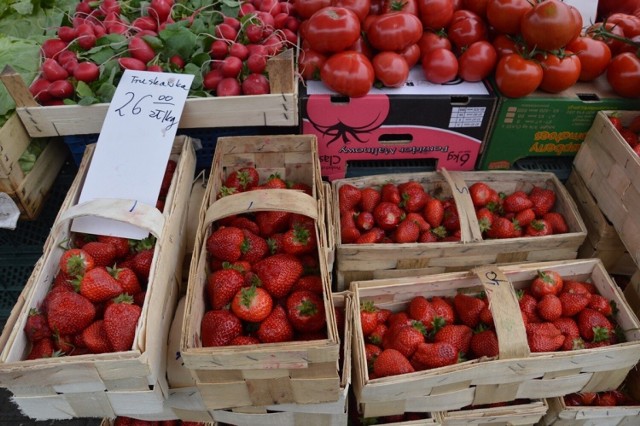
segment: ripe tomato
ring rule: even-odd
[[[608,22],[599,22],[594,24],[593,24],[586,29],[586,35],[597,40],[602,40],[608,45],[611,51],[612,55],[619,53],[627,44],[617,38],[625,38],[624,30],[618,25]],[[606,35],[602,35],[603,28],[606,33],[610,33],[616,37],[616,38]]]
[[[301,75],[304,80],[319,80],[320,76],[320,70],[326,60],[326,56],[311,49],[301,49],[298,60],[298,69]]]
[[[518,98],[526,96],[535,91],[541,83],[543,76],[543,69],[536,61],[525,58],[518,54],[510,54],[501,58],[496,65],[495,76],[496,85],[502,94],[511,98]]]
[[[311,17],[314,13],[323,8],[331,5],[331,0],[295,0],[295,10],[298,15],[303,19],[307,19]]]
[[[486,15],[488,23],[498,32],[513,35],[519,33],[520,29],[520,19],[524,14],[533,8],[532,3],[527,0],[489,0],[487,4]]]
[[[389,51],[382,51],[374,56],[372,63],[376,79],[377,78],[385,87],[401,87],[407,80],[409,73],[409,67],[405,59],[400,54]]]
[[[488,32],[483,20],[478,17],[464,17],[456,19],[454,16],[454,19],[447,29],[447,34],[453,45],[460,49],[461,49],[477,41],[486,40]]]
[[[437,48],[444,48],[449,50],[453,49],[451,43],[447,37],[446,33],[444,30],[436,32],[429,30],[423,31],[423,34],[418,42],[418,46],[420,47],[421,56],[423,56],[430,50]]]
[[[384,0],[381,13],[398,12],[402,12],[409,13],[414,15],[419,16],[419,12],[418,5],[416,0]]]
[[[486,11],[488,0],[463,0],[462,3],[464,8],[473,12],[482,18],[486,18]]]
[[[357,15],[361,22],[364,22],[364,20],[369,13],[369,11],[371,4],[371,0],[331,0],[331,6],[338,7],[343,7],[351,10]]]
[[[346,50],[352,50],[364,54],[367,58],[371,59],[374,55],[373,50],[369,44],[363,36],[360,36],[353,45]]]
[[[412,44],[407,47],[399,52],[401,56],[405,59],[410,69],[419,61],[421,57],[421,53],[418,44]]]
[[[529,46],[537,46],[537,48],[545,50],[554,50],[563,47],[575,37],[577,23],[572,12],[566,4],[560,0],[545,0],[540,3],[535,4],[535,6],[524,14],[520,22],[520,30],[523,37]]]
[[[480,81],[487,77],[494,69],[498,58],[497,53],[492,44],[484,40],[473,42],[458,58],[459,67],[458,74],[463,80],[473,82]]]
[[[438,30],[447,26],[452,18],[454,11],[454,4],[452,0],[417,0],[419,12],[420,12],[420,19],[426,30],[427,29],[431,29]]]
[[[442,48],[437,48],[426,53],[422,58],[422,67],[427,81],[436,84],[442,84],[451,81],[457,76],[458,70],[458,61],[454,53],[450,50]]]
[[[506,34],[498,34],[493,38],[492,43],[499,57],[501,57],[511,53],[518,53],[519,51],[516,41],[510,36]]]
[[[640,59],[634,54],[630,52],[626,52],[615,56],[611,61],[607,69],[607,80],[615,92],[622,97],[632,98],[636,98],[640,97]]]
[[[375,76],[373,68],[368,58],[359,52],[351,51],[343,51],[334,54],[327,59],[321,70],[320,76],[325,85],[339,93],[351,97],[361,97],[367,94],[370,90],[373,84]]]
[[[543,69],[543,78],[539,88],[550,93],[558,93],[572,86],[577,82],[580,75],[581,65],[579,58],[570,51],[565,51],[563,55],[559,56],[551,53],[541,54],[536,57],[540,62]]]
[[[611,23],[616,25],[622,29],[625,37],[632,38],[640,34],[640,17],[623,13],[614,13],[607,18],[607,22]]]
[[[387,14],[379,15],[378,18],[374,19],[367,29],[367,38],[372,47],[379,50],[399,51],[412,44],[416,43],[420,40],[423,31],[420,19],[416,16],[411,14],[400,12],[393,12]]]
[[[326,7],[314,13],[309,19],[305,32],[306,40],[311,48],[321,53],[337,52],[344,50],[353,44],[359,38],[361,29],[359,17],[351,10],[341,7]]]
[[[580,81],[591,81],[603,73],[606,69],[611,58],[611,52],[608,46],[602,41],[593,39],[589,37],[578,37],[569,43],[565,48],[576,54],[580,60],[581,64]]]

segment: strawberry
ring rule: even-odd
[[[442,297],[438,296],[433,296],[430,301],[432,306],[436,312],[437,317],[441,318],[441,323],[446,324],[453,324],[456,320],[456,315],[453,307],[451,302]]]
[[[95,266],[112,266],[117,256],[116,246],[108,243],[96,241],[92,241],[84,245],[83,248],[94,260]]]
[[[239,290],[243,287],[245,280],[243,274],[237,270],[232,268],[224,268],[211,273],[207,278],[206,291],[210,305],[215,310],[222,309],[225,305],[229,304]]]
[[[548,212],[541,217],[550,224],[552,229],[553,234],[560,234],[569,232],[569,228],[566,222],[564,217],[561,213],[557,212]]]
[[[460,229],[460,222],[458,212],[456,208],[455,204],[451,204],[451,205],[444,208],[443,218],[442,222],[442,226],[444,226],[446,230],[450,232],[454,232]]]
[[[504,217],[495,217],[491,226],[487,231],[487,237],[494,239],[498,239],[513,238],[516,236],[516,227],[513,221],[508,219]]]
[[[454,297],[454,306],[460,320],[464,324],[474,329],[479,324],[480,320],[479,316],[485,305],[484,301],[476,297],[461,293],[457,293]]]
[[[558,296],[551,294],[546,294],[538,301],[537,310],[538,314],[543,320],[548,321],[553,321],[561,317],[563,313],[563,305],[561,301]]]
[[[418,321],[414,321],[412,325],[405,325],[394,328],[390,337],[383,345],[385,349],[390,348],[395,349],[404,355],[405,357],[410,358],[414,353],[419,344],[425,342],[424,332],[426,332],[423,325]]]
[[[406,214],[405,220],[407,220],[415,222],[418,226],[420,233],[427,231],[431,229],[431,227],[424,217],[419,213],[413,212]]]
[[[420,370],[443,367],[443,366],[452,365],[458,362],[459,352],[457,348],[451,344],[446,342],[439,342],[435,343],[422,343],[418,345],[414,354],[411,358],[411,364],[416,370]]]
[[[97,235],[97,241],[110,244],[115,247],[116,253],[116,258],[122,258],[126,257],[129,253],[130,249],[130,244],[128,239],[123,237],[111,236]]]
[[[480,322],[485,325],[492,326],[494,326],[493,315],[487,303],[486,302],[484,308],[480,311],[479,318]]]
[[[523,313],[527,320],[526,322],[540,322],[542,321],[537,313],[537,302],[536,298],[529,293],[525,292],[519,292],[519,306],[522,313]]]
[[[484,207],[488,204],[491,199],[491,195],[494,190],[490,186],[483,182],[476,182],[469,187],[469,192],[472,202],[475,207]]]
[[[517,222],[518,226],[522,228],[526,228],[535,218],[535,212],[530,208],[520,211],[514,216],[514,220]]]
[[[371,229],[375,226],[375,219],[372,212],[363,211],[355,215],[355,225],[359,231],[365,232]]]
[[[234,346],[249,345],[258,344],[261,342],[256,337],[248,336],[241,335],[234,338],[234,339],[230,341],[229,346]]]
[[[133,269],[136,274],[141,281],[146,282],[148,281],[151,269],[153,259],[155,251],[153,247],[148,249],[145,249],[136,253],[132,260],[131,269]]]
[[[49,327],[46,316],[36,308],[31,308],[24,327],[25,332],[29,341],[34,342],[46,338],[50,338],[52,334],[51,330]]]
[[[423,296],[414,296],[411,300],[406,311],[411,319],[421,322],[426,330],[429,331],[433,330],[436,324],[437,313],[430,301]]]
[[[203,347],[220,346],[226,346],[236,337],[242,334],[242,324],[239,318],[227,310],[211,310],[204,313],[201,323],[201,338]]]
[[[92,269],[95,265],[95,261],[91,255],[82,249],[77,249],[74,248],[65,250],[61,257],[59,262],[60,270],[68,276],[82,276],[87,271]]]
[[[556,271],[550,270],[545,270],[543,271],[538,271],[536,278],[535,277],[530,286],[531,294],[538,299],[547,294],[552,294],[557,295],[563,290],[563,281],[561,276]]]
[[[384,323],[378,322],[377,324],[371,333],[367,335],[366,340],[369,342],[379,346],[389,341],[387,334],[389,329]]]
[[[383,201],[374,208],[373,214],[376,224],[378,227],[385,231],[390,231],[395,229],[398,225],[403,215],[402,209],[395,204]]]
[[[525,231],[525,236],[535,237],[551,235],[553,234],[553,230],[551,226],[551,223],[544,219],[537,219],[532,221],[526,226]]]
[[[377,357],[373,365],[373,371],[377,377],[385,377],[395,375],[410,373],[415,371],[413,367],[407,358],[395,349],[384,349]]]
[[[232,171],[227,177],[224,182],[224,186],[230,188],[235,188],[239,192],[247,191],[259,185],[259,172],[253,167],[243,167],[239,169]]]
[[[303,182],[287,182],[288,188],[289,189],[301,191],[310,196],[314,195],[313,194],[313,189],[310,185]]]
[[[493,329],[482,329],[474,334],[473,333],[470,344],[470,350],[476,358],[487,357],[494,357],[499,355],[499,345],[496,333]]]
[[[126,293],[132,296],[142,291],[142,288],[139,280],[136,274],[132,269],[125,267],[121,268],[107,268],[107,270],[114,278],[120,285],[123,293]]]
[[[556,199],[556,195],[554,191],[550,189],[545,189],[540,187],[534,186],[529,194],[529,198],[533,203],[533,208],[536,215],[539,219],[547,213],[552,210],[555,205]]]
[[[608,116],[608,117],[611,123],[616,130],[620,131],[623,127],[620,117],[613,115]]]
[[[407,212],[416,212],[421,211],[426,204],[428,199],[430,198],[423,188],[419,183],[415,182],[415,184],[402,187],[402,189],[399,188],[401,199],[399,206]]]
[[[253,286],[242,288],[235,294],[231,303],[231,310],[236,316],[242,320],[250,322],[259,322],[263,320],[270,314],[273,307],[273,300],[270,294],[264,288]]]
[[[452,345],[462,354],[466,354],[469,352],[471,341],[473,334],[473,330],[469,327],[463,324],[447,324],[435,333],[434,338],[434,342],[446,342]]]
[[[476,215],[481,232],[485,233],[492,227],[495,217],[494,213],[487,208],[483,207],[476,211]]]
[[[33,343],[30,350],[25,359],[28,360],[32,360],[44,358],[48,358],[58,356],[60,354],[56,354],[52,338],[48,337],[34,342]]]
[[[396,184],[390,183],[385,183],[381,188],[381,201],[389,202],[398,205],[401,201],[401,197],[400,192]]]
[[[505,197],[503,204],[503,209],[505,213],[517,213],[522,211],[533,207],[533,202],[529,199],[527,194],[523,191],[516,191],[511,194]]]
[[[63,334],[75,334],[82,330],[92,322],[96,314],[96,309],[90,300],[80,294],[73,292],[63,291],[52,294],[47,303],[47,318],[50,330]]]
[[[72,237],[71,238],[71,247],[77,248],[81,248],[87,243],[91,241],[96,241],[98,237],[92,234],[78,233],[74,233]]]
[[[572,280],[564,280],[563,285],[562,292],[579,293],[587,295],[590,299],[593,291],[592,284],[590,283],[583,282]]]
[[[567,317],[571,317],[577,314],[589,305],[590,300],[592,296],[588,293],[577,293],[569,291],[562,291],[558,297],[561,303],[562,309],[562,316]]]
[[[307,275],[301,277],[294,285],[292,288],[292,291],[304,290],[312,292],[322,296],[324,289],[324,285],[321,276],[317,275]]]
[[[293,213],[280,211],[261,211],[255,213],[255,220],[260,230],[260,236],[267,238],[276,233],[284,232],[288,229],[292,214]]]
[[[367,212],[371,213],[375,207],[381,200],[381,195],[380,191],[374,188],[370,187],[366,187],[360,190],[361,194],[361,199],[359,205],[361,212]]]
[[[361,235],[360,229],[356,228],[355,221],[353,226],[343,225],[341,224],[340,230],[341,232],[341,243],[346,244],[351,244],[356,242]],[[272,250],[272,254],[276,254],[273,252]]]
[[[261,343],[274,343],[292,341],[294,334],[294,332],[285,310],[281,305],[276,305],[270,314],[265,320],[261,322],[256,334]]]
[[[362,194],[360,189],[350,184],[343,184],[338,190],[338,194],[339,210],[341,214],[344,212],[355,210],[362,198]]]
[[[236,216],[230,221],[229,226],[239,228],[243,230],[247,230],[252,232],[254,234],[258,235],[260,232],[259,228],[256,222],[248,217],[242,216]]]
[[[370,244],[381,243],[385,237],[385,231],[378,227],[375,227],[370,230],[361,234],[354,242],[356,244]]]
[[[326,322],[324,302],[321,296],[310,291],[300,290],[291,293],[286,301],[286,305],[287,315],[293,328],[297,331],[312,332],[321,330],[325,328]]]
[[[583,340],[580,336],[579,328],[576,322],[571,318],[566,317],[562,317],[552,322],[565,337],[563,344],[560,349],[564,351],[571,350],[584,349],[584,344]]]
[[[167,165],[164,172],[159,195],[162,197],[166,196],[168,194],[173,176],[176,170],[177,164],[175,160],[169,159]]]
[[[366,301],[361,303],[360,310],[360,318],[362,331],[364,336],[366,337],[372,333],[376,327],[379,321],[377,312],[378,310],[375,306],[372,301]]]
[[[365,343],[365,357],[367,365],[367,368],[369,372],[373,371],[373,366],[376,359],[383,350],[377,345],[370,343]]]
[[[243,229],[244,240],[241,246],[241,256],[240,260],[248,262],[249,264],[253,264],[262,259],[269,253],[269,246],[267,241],[263,238],[247,229]]]
[[[613,308],[612,303],[614,303],[603,296],[597,294],[593,294],[590,299],[588,305],[589,308],[597,311],[608,317],[613,316]]]
[[[74,344],[74,335],[62,335],[58,333],[53,333],[53,341],[55,350],[61,354],[70,355],[74,354],[75,347]]]
[[[283,244],[284,252],[294,255],[298,255],[310,253],[317,249],[316,245],[317,241],[315,228],[302,225],[296,225],[284,233]]]
[[[419,237],[420,233],[420,229],[418,225],[413,221],[407,220],[405,219],[400,222],[398,226],[393,232],[391,239],[396,243],[412,243],[417,241]]]
[[[428,224],[433,228],[437,228],[442,224],[444,217],[444,207],[442,201],[436,198],[429,198],[426,203],[424,208],[422,212],[423,216]]]
[[[113,349],[110,345],[104,326],[104,320],[96,320],[87,327],[81,332],[82,340],[84,344],[90,352],[96,354],[113,352]]]
[[[276,172],[270,175],[269,176],[266,181],[261,187],[261,189],[287,189],[288,187],[287,183],[281,178],[280,174]],[[259,188],[258,186],[253,188]]]
[[[580,392],[579,394],[582,401],[582,405],[592,405],[597,397],[597,393],[595,392]]]
[[[108,305],[104,313],[104,329],[108,340],[113,350],[117,352],[130,350],[133,344],[138,321],[141,315],[141,308],[133,303],[133,298],[128,295],[121,295]]]
[[[598,311],[589,308],[585,308],[578,314],[577,321],[581,337],[587,342],[595,342],[595,343],[608,341],[614,335],[614,326],[607,318],[607,317]]]
[[[282,253],[270,256],[261,260],[254,265],[253,269],[262,283],[262,287],[270,293],[275,298],[281,298],[286,296],[295,282],[303,275],[303,266],[299,259],[294,256]]]
[[[242,245],[245,239],[244,233],[240,228],[232,227],[220,227],[211,233],[206,242],[206,246],[208,253],[215,257],[225,261],[233,262],[239,260],[242,255]]]
[[[118,281],[109,274],[105,267],[97,267],[85,273],[80,284],[80,294],[92,302],[97,303],[105,301],[115,297],[122,293],[123,291],[122,287]]]
[[[525,326],[529,347],[532,352],[551,352],[559,350],[564,344],[565,337],[557,327],[552,322],[543,322],[541,323],[530,323]]]
[[[418,242],[421,243],[425,243],[438,242],[439,238],[434,231],[435,230],[426,230],[428,231],[421,232],[420,237],[419,235]],[[446,231],[441,227],[435,229],[442,229],[442,231],[446,233]]]
[[[618,401],[616,397],[613,393],[609,391],[599,393],[594,400],[594,406],[618,406]]]

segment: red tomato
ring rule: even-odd
[[[636,98],[640,97],[640,59],[634,53],[626,52],[615,56],[611,61],[607,69],[607,80],[615,92],[622,97],[632,98]]]
[[[405,59],[400,54],[389,51],[384,51],[375,55],[372,61],[372,64],[376,78],[386,87],[401,87],[407,80],[409,73],[409,67]]]
[[[640,17],[623,13],[614,13],[607,18],[607,22],[614,24],[618,26],[623,30],[624,36],[628,38],[632,38],[640,34]]]
[[[589,37],[579,37],[567,44],[566,48],[576,54],[580,60],[581,64],[580,81],[591,81],[603,73],[606,69],[611,58],[611,52],[608,46],[602,41],[593,39]]]
[[[418,7],[420,14],[420,19],[426,30],[427,29],[432,29],[437,30],[446,27],[449,23],[453,16],[454,10],[454,5],[452,0],[418,0]]]
[[[436,84],[442,84],[451,81],[457,76],[458,70],[458,61],[454,53],[450,50],[442,48],[438,48],[428,51],[422,58],[422,67],[427,81]]]
[[[597,40],[602,40],[608,45],[611,51],[612,55],[614,55],[621,51],[627,44],[617,38],[625,38],[624,30],[619,26],[613,23],[607,22],[598,22],[588,27],[586,31],[586,35]],[[608,37],[609,33],[615,37]],[[605,32],[603,36],[603,31]]]
[[[370,8],[371,4],[371,0],[331,0],[331,6],[338,7],[343,7],[351,10],[357,15],[361,22],[364,22],[364,20],[369,13]]]
[[[575,37],[577,23],[572,12],[566,4],[560,0],[545,0],[540,3],[535,4],[535,6],[524,14],[520,22],[520,30],[523,37],[529,46],[535,46],[540,49],[545,50],[554,50],[563,47]]]
[[[367,38],[372,47],[379,50],[385,50],[398,51],[403,49],[410,45],[418,42],[422,35],[422,24],[417,16],[401,12],[393,12],[387,14],[379,15],[377,19],[373,20],[367,31]]]
[[[488,0],[463,0],[462,3],[464,8],[473,12],[482,18],[486,17],[486,12]]]
[[[506,34],[498,34],[493,38],[492,43],[499,57],[501,57],[511,53],[518,53],[519,51],[517,44],[512,37]]]
[[[458,74],[463,80],[473,82],[480,81],[487,77],[493,70],[497,61],[497,54],[495,49],[492,44],[487,41],[481,40],[470,45],[458,58],[459,66]]]
[[[331,89],[343,95],[351,97],[361,97],[366,95],[370,90],[373,84],[375,76],[373,68],[368,58],[359,52],[351,51],[343,51],[334,54],[328,58],[321,70],[321,80]]]
[[[486,15],[488,22],[497,32],[514,35],[520,32],[520,19],[524,14],[533,8],[532,3],[528,0],[489,0],[487,4]]]
[[[550,93],[558,93],[572,86],[577,82],[580,75],[581,65],[579,58],[570,51],[565,51],[563,56],[559,56],[551,53],[541,54],[536,57],[540,62],[543,69],[543,78],[539,88]]]
[[[352,50],[364,54],[367,58],[371,59],[374,55],[373,50],[365,38],[360,36],[356,42],[346,50]]]
[[[298,60],[298,69],[301,75],[304,80],[320,80],[320,70],[326,60],[326,56],[311,49],[301,49]]]
[[[527,59],[518,54],[511,54],[503,57],[499,60],[496,66],[495,77],[496,84],[501,93],[506,96],[512,98],[518,98],[526,96],[535,91],[541,83],[543,76],[543,69],[538,63],[530,59]]]
[[[417,44],[412,44],[407,47],[399,52],[401,56],[405,59],[410,69],[419,61],[421,57],[421,53],[420,48]]]
[[[420,48],[421,56],[423,56],[429,51],[436,48],[444,48],[449,50],[453,49],[451,43],[447,37],[446,32],[442,31],[434,32],[430,30],[426,30],[422,35],[420,40],[418,41],[418,45]]]
[[[306,19],[310,18],[314,13],[323,8],[331,5],[331,0],[295,0],[295,11],[301,18]]]
[[[419,11],[418,7],[417,0],[384,0],[381,13],[398,12],[402,12],[409,13],[414,15],[419,16]]]
[[[352,11],[342,7],[326,7],[313,14],[309,19],[305,32],[306,40],[311,48],[321,53],[338,52],[346,49],[354,43],[360,36],[361,27],[359,17]]]
[[[479,18],[460,18],[452,22],[448,28],[447,31],[448,36],[453,45],[460,49],[470,45],[474,42],[487,39],[487,28],[483,21]]]

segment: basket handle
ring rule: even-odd
[[[466,243],[468,242],[481,241],[482,237],[479,225],[473,204],[469,194],[469,190],[461,174],[442,169],[441,173],[450,186],[453,195],[460,220],[461,232],[461,240]]]
[[[220,198],[210,205],[205,214],[204,227],[206,227],[217,220],[236,214],[249,213],[260,211],[283,211],[301,214],[312,218],[318,220],[318,202],[312,197],[301,191],[286,189],[267,189],[265,190],[252,190]]]
[[[161,237],[165,222],[165,216],[155,207],[135,200],[99,198],[71,206],[64,212],[60,216],[54,226],[54,231],[57,232],[58,228],[64,223],[73,219],[77,218],[90,216],[113,220],[133,225],[149,231],[153,235],[157,238]]]

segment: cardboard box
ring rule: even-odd
[[[436,85],[425,81],[421,67],[412,68],[408,82],[401,88],[372,89],[368,95],[360,98],[341,97],[327,88],[321,81],[310,81],[300,91],[301,133],[317,135],[322,174],[330,180],[346,177],[350,163],[365,160],[405,161],[419,159],[431,159],[435,165],[430,169],[473,170],[482,144],[486,137],[496,103],[496,98],[483,82],[473,83],[458,81],[452,84]]]
[[[557,94],[553,94],[537,91],[527,97],[514,99],[504,97],[494,88],[498,96],[498,104],[487,142],[483,147],[478,169],[487,170],[517,168],[518,161],[529,157],[538,157],[575,156],[592,124],[597,112],[601,110],[640,110],[640,99],[627,99],[615,95],[603,75],[602,76],[595,81],[587,83],[578,83],[567,90]]]

